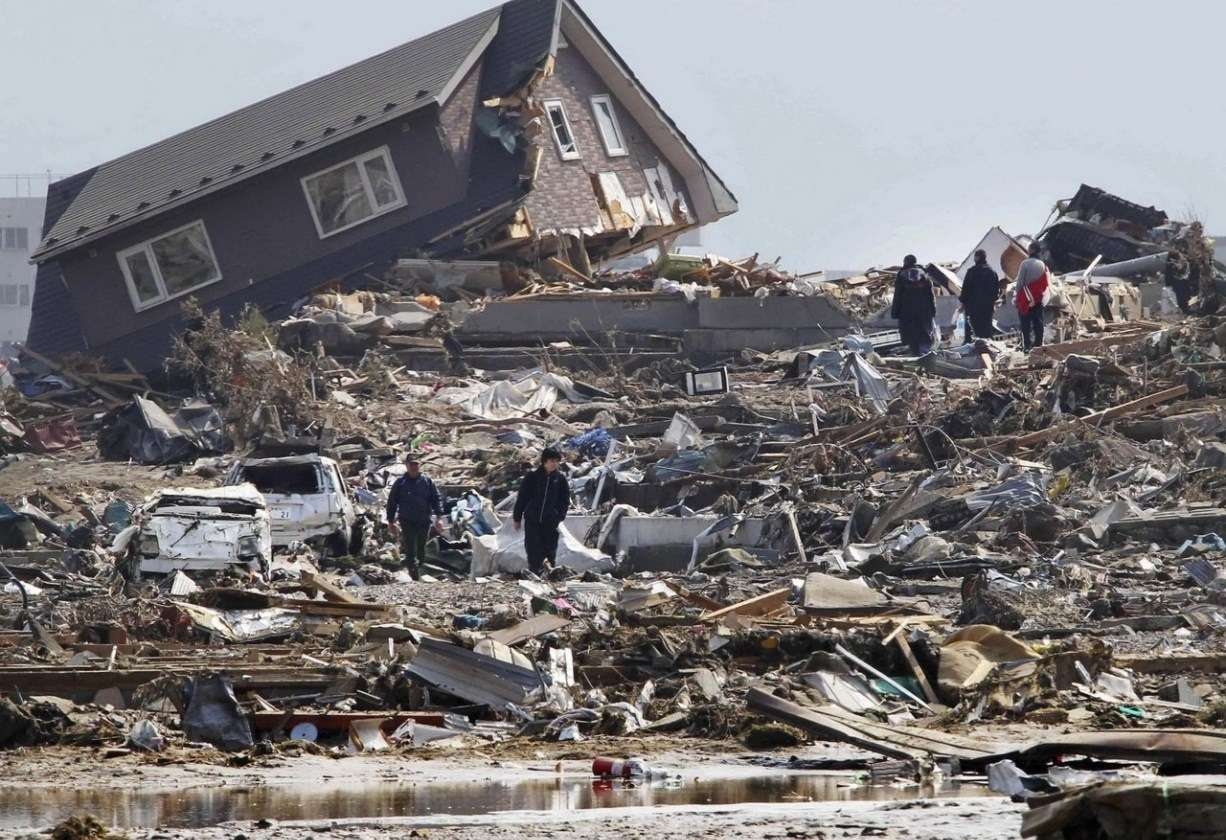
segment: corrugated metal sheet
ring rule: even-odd
[[[158,208],[189,195],[278,165],[278,161],[308,146],[316,149],[352,133],[356,126],[435,103],[499,20],[500,6],[136,151],[70,179],[85,181],[73,199],[45,233],[40,253],[89,236],[136,217],[156,213]]]
[[[538,672],[473,652],[457,645],[431,638],[425,638],[407,669],[409,673],[462,699],[501,710],[510,705],[521,706],[527,703],[535,692],[543,686]]]

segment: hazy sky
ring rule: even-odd
[[[759,252],[794,269],[851,268],[898,260],[911,250],[923,260],[959,259],[993,223],[1017,234],[1036,231],[1056,199],[1071,196],[1082,180],[1182,218],[1194,213],[1213,232],[1226,229],[1226,119],[1216,91],[1226,64],[1219,44],[1226,30],[1226,4],[1136,2],[826,2],[798,0],[587,0],[583,7],[739,198],[741,211],[707,230],[708,247],[732,258]],[[488,0],[247,0],[101,0],[2,0],[0,172],[76,172],[494,5]]]

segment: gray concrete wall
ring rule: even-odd
[[[815,344],[846,334],[850,326],[847,315],[824,299],[796,297],[698,299],[693,305],[680,298],[661,297],[628,299],[588,297],[539,300],[500,301],[487,304],[482,311],[470,313],[460,328],[459,339],[482,337],[503,342],[578,339],[614,330],[650,333],[684,337],[687,354],[695,357],[718,356],[749,348],[766,352]]]

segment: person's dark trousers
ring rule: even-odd
[[[1020,315],[1020,326],[1022,334],[1024,351],[1036,347],[1042,346],[1043,342],[1044,323],[1043,319],[1044,309],[1043,305],[1039,304],[1031,308],[1029,312],[1024,315]]]
[[[553,563],[556,559],[557,547],[559,539],[559,523],[542,523],[534,522],[526,518],[523,522],[525,550],[527,555],[529,568],[534,574],[540,574],[543,570],[545,560]]]
[[[974,338],[991,338],[993,333],[993,325],[992,321],[993,311],[989,309],[985,312],[975,312],[971,311],[966,313],[966,343],[971,343]]]
[[[425,557],[426,544],[429,536],[430,526],[407,523],[399,523],[401,551],[402,557],[411,575],[415,580],[419,577],[420,563]]]

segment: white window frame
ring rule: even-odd
[[[142,311],[194,292],[205,287],[221,281],[223,276],[205,224],[201,218],[189,223],[165,232],[116,253],[117,258],[135,311]],[[173,294],[169,294],[163,278],[161,268],[152,249],[152,244],[157,241],[199,225],[204,235],[204,240],[215,269],[215,276],[201,283]],[[141,301],[137,292],[135,282],[131,275],[127,260],[127,256],[143,252],[154,276],[155,283],[160,293],[158,297],[148,301]]]
[[[590,102],[597,131],[600,135],[606,151],[609,157],[627,156],[629,152],[624,133],[620,125],[611,95],[607,94],[601,94],[590,97]],[[606,105],[609,113],[616,138],[607,137],[599,117],[597,107],[598,102]],[[620,141],[620,145],[615,144],[613,140]]]
[[[577,160],[581,158],[581,153],[578,146],[577,138],[568,117],[563,100],[559,99],[546,99],[541,102],[545,110],[545,117],[549,130],[555,141],[555,146],[562,160]],[[557,134],[550,112],[553,107],[557,108],[562,116],[562,121],[571,139],[572,148],[569,152],[563,149],[562,143]]]
[[[404,190],[388,146],[385,145],[326,168],[302,177],[300,181],[308,208],[320,239],[324,239],[346,231],[405,206],[406,202]],[[373,210],[372,214],[350,224],[325,233],[307,185],[309,181],[350,165],[356,165],[361,179],[367,200]],[[381,206],[376,204],[374,192],[364,165],[365,162],[379,157],[383,158],[396,194],[396,202]]]

